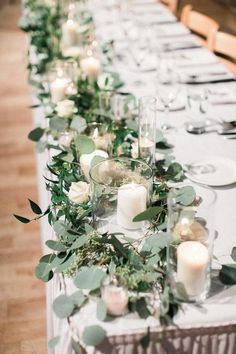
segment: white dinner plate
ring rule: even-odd
[[[207,185],[212,186],[224,186],[232,184],[236,182],[236,160],[234,160],[229,158],[212,156],[210,156],[191,162],[186,165],[187,172],[185,173],[188,178],[193,181],[198,183]]]

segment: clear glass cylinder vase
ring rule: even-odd
[[[214,222],[214,211],[216,199],[216,193],[211,189],[204,186],[195,185],[193,186],[185,186],[181,188],[174,188],[169,192],[168,199],[168,231],[171,236],[167,257],[168,271],[169,278],[174,295],[182,301],[191,302],[200,302],[204,301],[208,294],[210,287],[210,275],[213,247],[215,235]],[[195,196],[193,193],[193,187],[195,191]]]
[[[130,236],[136,239],[140,238],[147,226],[144,221],[133,221],[135,216],[145,211],[150,203],[152,186],[152,170],[149,165],[141,161],[127,158],[115,158],[102,161],[91,168],[90,173],[91,188],[92,192],[93,212],[94,222],[99,231],[103,232],[122,233]]]
[[[156,134],[156,106],[157,102],[155,97],[149,96],[145,96],[147,97],[142,97],[139,101],[139,137],[138,141],[139,153],[139,157],[145,160],[149,164],[153,164],[155,160],[155,156]]]

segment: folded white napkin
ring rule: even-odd
[[[211,104],[236,104],[236,92],[233,91],[227,88],[222,87],[216,88],[218,87],[211,87],[213,88],[209,88],[208,93],[209,91],[209,100]]]
[[[155,35],[159,38],[161,38],[165,36],[176,36],[185,35],[190,33],[189,29],[188,29],[180,23],[175,23],[171,24],[161,25],[157,25],[154,27]]]
[[[181,50],[176,53],[175,54],[175,61],[177,65],[177,66],[182,67],[197,65],[205,65],[217,63],[218,60],[216,56],[205,48],[196,48],[198,49]]]
[[[180,78],[182,82],[194,82],[201,83],[213,81],[218,81],[228,79],[233,79],[234,75],[230,72],[229,72],[227,68],[221,64],[217,63],[211,65],[207,65],[205,66],[202,64],[197,67],[191,66],[186,65],[185,67],[179,66],[179,68],[177,71],[179,74]],[[196,49],[192,50],[195,51]]]

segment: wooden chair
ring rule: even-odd
[[[222,58],[220,57],[219,60],[224,64],[233,72],[236,74],[236,36],[226,33],[215,30],[216,31],[212,31],[209,40],[209,49],[219,55],[220,56],[225,56]]]
[[[183,9],[181,15],[181,22],[192,31],[197,34],[200,35],[199,39],[201,43],[202,44],[208,47],[210,46],[209,41],[210,36],[212,32],[216,31],[219,29],[219,25],[216,21],[209,17],[196,11],[193,11],[191,5],[186,5]],[[204,40],[200,38],[202,38],[203,36]]]
[[[176,15],[178,6],[179,0],[160,0],[160,2],[164,4],[174,15]]]

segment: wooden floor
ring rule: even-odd
[[[0,354],[47,354],[44,285],[34,277],[34,268],[41,253],[39,227],[36,223],[24,226],[15,220],[11,214],[16,213],[30,217],[27,201],[28,197],[37,201],[36,176],[35,161],[33,144],[26,139],[32,124],[30,107],[30,90],[27,84],[26,61],[25,55],[26,49],[26,38],[17,28],[17,23],[20,16],[20,1],[14,1],[0,0],[0,121],[0,172],[1,176],[0,183],[0,311]],[[214,13],[226,27],[225,19],[231,19],[231,15],[221,11],[221,4]],[[206,6],[206,12],[213,0],[195,1],[196,6]]]
[[[0,131],[0,246],[0,354],[47,354],[45,302],[44,284],[37,280],[34,275],[34,268],[41,253],[41,248],[39,230],[39,225],[35,223],[25,226],[14,219],[12,214],[17,213],[21,215],[30,216],[27,200],[28,197],[37,201],[36,172],[34,150],[32,143],[27,140],[27,135],[32,125],[30,105],[30,93],[27,79],[25,51],[26,47],[26,36],[16,27],[20,14],[20,3],[11,1],[11,5],[0,6]]]

